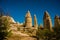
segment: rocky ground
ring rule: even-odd
[[[7,39],[10,40],[38,40],[34,37],[32,37],[26,34],[24,34],[20,32],[15,32],[17,33],[13,32],[15,33]]]
[[[36,38],[28,36],[11,36],[13,37],[9,37],[8,40],[38,40]]]

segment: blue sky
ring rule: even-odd
[[[19,21],[21,23],[25,21],[25,16],[27,11],[30,10],[30,11],[32,18],[32,24],[33,22],[34,15],[35,13],[37,18],[38,24],[43,24],[43,19],[44,11],[48,11],[48,12],[50,15],[52,19],[52,24],[54,24],[54,19],[55,15],[59,15],[60,17],[60,0],[0,0],[0,7],[2,7],[2,8],[5,12],[9,12],[10,16],[12,16],[13,17],[15,21]]]

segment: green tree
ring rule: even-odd
[[[51,31],[48,29],[42,29],[44,30],[38,29],[37,34],[38,40],[52,40],[54,37],[55,39],[56,33]]]
[[[7,18],[3,18],[1,15],[0,20],[0,40],[6,40],[9,35],[11,31],[9,30],[10,26],[9,27],[10,23],[9,25],[8,20]]]
[[[54,27],[54,32],[57,34],[55,36],[56,40],[60,40],[60,24],[58,27]]]
[[[43,31],[45,30],[41,30],[39,27],[38,30],[36,34],[37,34],[37,40],[44,39],[44,32]]]

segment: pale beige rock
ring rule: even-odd
[[[60,23],[59,15],[58,17],[56,14],[54,21],[54,27],[57,27],[55,28],[59,27]]]
[[[27,36],[11,36],[13,37],[9,37],[8,40],[38,40],[36,38]]]
[[[5,20],[3,19],[7,18],[10,24],[10,29],[8,29],[13,31],[11,31],[12,33],[12,34],[10,38],[7,39],[10,40],[36,40],[36,38],[32,37],[29,36],[36,36],[36,30],[37,24],[36,15],[34,19],[35,19],[35,27],[32,27],[32,20],[29,10],[26,15],[26,19],[24,23],[15,22],[13,18],[9,16],[3,16],[2,19]],[[19,28],[19,32],[18,30]],[[25,26],[26,26],[26,27],[25,28]],[[14,35],[14,36],[13,37],[13,35]]]
[[[30,11],[28,11],[25,17],[25,25],[27,28],[31,28],[32,26],[32,19],[30,13]]]
[[[52,30],[52,24],[50,16],[46,10],[44,13],[43,21],[44,19],[44,28],[46,28],[50,30]]]
[[[36,15],[34,15],[34,28],[37,29],[38,29],[38,27]]]

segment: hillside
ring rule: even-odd
[[[32,33],[28,33],[31,32],[29,31],[29,32],[26,32],[22,30],[22,28],[25,28],[23,27],[23,24],[20,23],[18,22],[15,22],[14,19],[11,17],[10,16],[2,16],[3,21],[6,18],[8,20],[8,23],[10,23],[9,27],[10,26],[10,29],[9,30],[11,30],[11,32],[12,33],[10,37],[8,37],[8,40],[36,40],[36,38],[32,37],[31,35],[32,35]],[[29,30],[31,30],[30,28]],[[19,27],[19,30],[18,30]],[[21,30],[20,29],[21,29]]]

